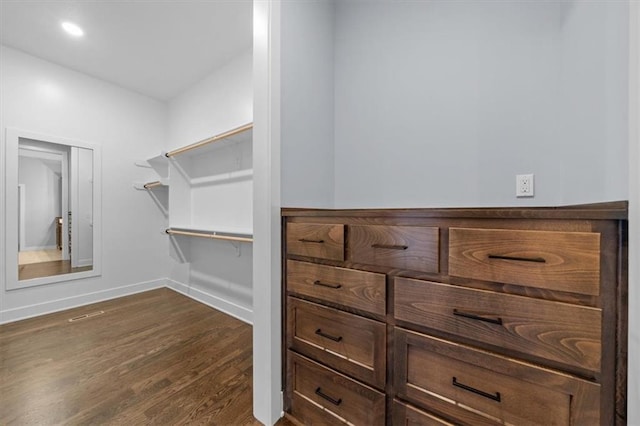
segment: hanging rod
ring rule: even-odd
[[[207,232],[191,231],[187,231],[179,230],[168,228],[165,232],[170,235],[178,235],[196,237],[217,239],[230,241],[247,242],[253,242],[253,238],[249,237],[229,235],[221,235],[216,233],[216,231]]]
[[[155,181],[153,182],[146,183],[142,186],[146,189],[150,189],[158,186],[162,186],[163,185],[161,181]]]
[[[242,126],[204,140],[170,151],[166,153],[166,157],[171,157],[185,152],[194,149],[198,148],[211,143],[216,142],[220,140],[240,133],[253,128],[253,123],[249,123]]]

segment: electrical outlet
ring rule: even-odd
[[[525,174],[521,175],[516,175],[516,197],[534,197],[534,174]]]

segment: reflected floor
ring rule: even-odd
[[[19,251],[19,265],[23,265],[28,264],[45,262],[56,261],[62,260],[62,250],[58,249],[50,249],[46,250]]]
[[[81,267],[72,268],[69,261],[57,260],[59,261],[52,261],[19,265],[19,280],[25,280],[30,279],[78,272],[89,271],[93,269],[92,265]]]

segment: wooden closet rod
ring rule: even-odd
[[[195,149],[231,136],[238,134],[247,130],[252,129],[254,123],[249,123],[242,126],[228,131],[226,132],[198,142],[170,151],[165,154],[168,158],[185,152],[190,150]]]
[[[176,230],[170,228],[166,229],[166,233],[172,235],[178,235],[194,237],[208,238],[224,240],[230,241],[247,242],[253,242],[253,237],[246,237],[227,235],[219,235],[215,233]]]
[[[144,188],[146,189],[150,189],[154,187],[160,186],[163,184],[159,181],[153,181],[155,182],[150,182],[143,185]]]

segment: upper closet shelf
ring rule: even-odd
[[[201,148],[210,144],[227,140],[234,141],[237,134],[239,142],[245,139],[239,135],[252,129],[253,127],[253,123],[249,123],[239,127],[217,135],[194,143],[165,153],[166,157],[172,157],[196,149]]]

